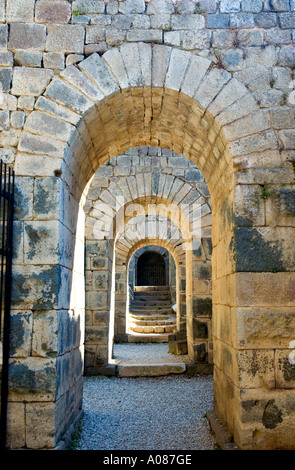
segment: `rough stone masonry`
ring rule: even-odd
[[[160,148],[173,151],[193,162],[206,180],[212,206],[212,334],[214,374],[214,411],[240,449],[294,449],[295,369],[290,358],[295,335],[294,170],[295,0],[149,0],[76,0],[0,0],[0,158],[14,168],[16,174],[15,241],[14,246],[11,347],[9,371],[8,447],[34,449],[55,448],[80,413],[84,362],[85,312],[90,308],[85,297],[84,264],[85,207],[88,189],[97,170],[113,158],[135,147]],[[198,362],[199,343],[195,335],[199,325],[198,280],[193,273],[192,252],[186,250],[178,279],[186,289],[181,301],[185,304],[185,327],[192,360]],[[105,263],[104,308],[100,343],[94,343],[93,357],[106,357],[115,289],[112,276],[116,274],[115,245],[111,242],[93,254],[94,263]],[[180,193],[167,191],[165,204],[175,201]],[[156,192],[143,194],[153,202]],[[175,184],[185,184],[180,173]]]

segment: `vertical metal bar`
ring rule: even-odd
[[[3,293],[4,267],[5,245],[5,226],[6,204],[6,172],[7,174],[6,168],[6,164],[4,164],[4,171],[1,175],[4,181],[3,180],[1,191],[1,198],[3,202],[2,213],[2,231],[1,252],[2,250],[1,257],[1,266],[0,285],[0,289],[1,309],[1,313],[2,315],[3,307],[3,297],[4,299]],[[0,212],[0,216],[1,218],[1,214]]]
[[[1,159],[0,164],[0,221],[1,219],[2,201],[3,200],[2,195],[2,181],[3,167],[3,163]],[[0,339],[2,336],[2,298],[0,295]],[[1,231],[0,233],[1,235]],[[1,279],[0,281],[1,283]],[[3,250],[3,247],[2,248]]]
[[[5,278],[4,301],[4,319],[3,342],[3,357],[2,376],[1,399],[1,413],[0,436],[0,448],[5,450],[6,446],[7,418],[8,396],[8,376],[9,356],[10,322],[11,295],[12,279],[12,267],[13,245],[13,222],[14,200],[14,173],[9,167],[8,184],[8,189],[4,193],[5,199],[7,199],[7,205],[6,228],[4,225],[3,230],[6,232],[2,238],[6,242],[5,251],[6,262],[5,265]],[[6,188],[6,180],[5,182],[5,190]],[[4,216],[2,221],[5,221]]]

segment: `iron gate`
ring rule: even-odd
[[[6,448],[7,409],[8,387],[8,365],[9,349],[11,290],[12,278],[12,249],[13,227],[14,191],[14,171],[0,160],[0,336],[1,348],[0,352],[1,382],[1,405],[0,428],[0,446],[2,449]]]

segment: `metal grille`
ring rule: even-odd
[[[141,255],[138,260],[137,267],[137,286],[155,286],[166,285],[166,271],[165,262],[163,256],[155,252],[148,252]]]
[[[10,325],[11,290],[12,276],[12,249],[13,227],[14,191],[14,174],[13,170],[0,160],[0,336],[1,348],[0,352],[1,382],[1,405],[0,428],[0,448],[6,448],[7,407],[8,389],[8,368]]]

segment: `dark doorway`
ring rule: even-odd
[[[155,286],[166,285],[166,265],[163,256],[155,252],[151,251],[142,254],[138,259],[137,264],[137,286]]]

